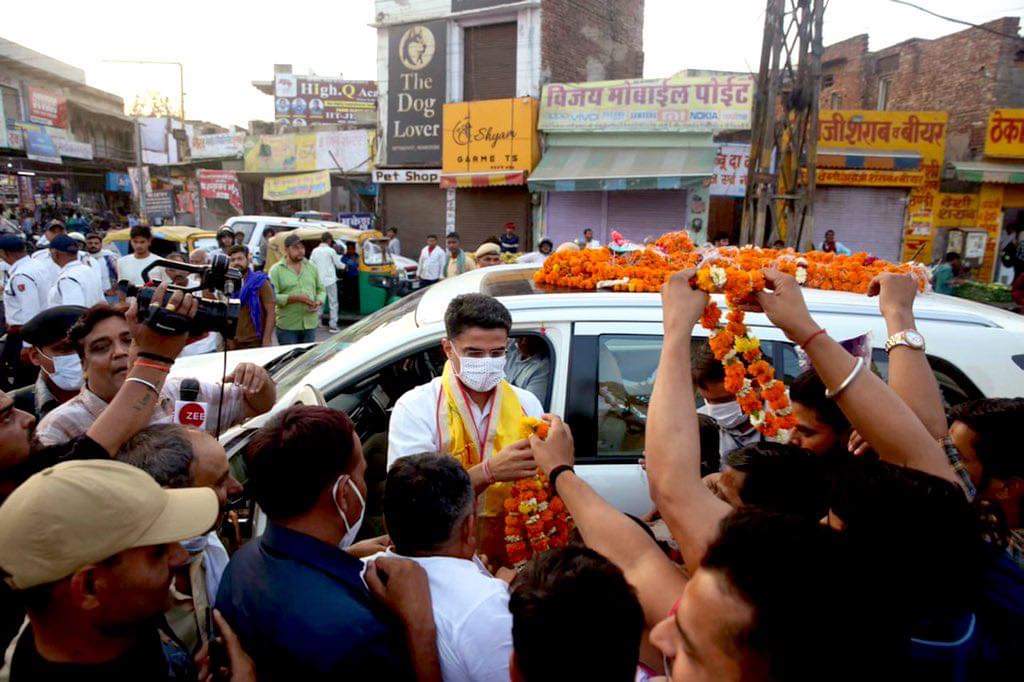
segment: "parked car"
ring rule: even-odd
[[[444,358],[439,345],[444,333],[443,316],[449,301],[458,294],[477,291],[498,297],[513,314],[513,336],[534,335],[543,340],[552,360],[552,375],[543,403],[550,412],[563,415],[574,432],[578,472],[619,509],[635,514],[646,514],[650,505],[646,475],[638,463],[644,448],[646,414],[663,338],[661,298],[655,294],[539,290],[532,281],[537,265],[509,265],[474,271],[421,290],[356,323],[331,338],[304,351],[291,349],[295,357],[279,362],[272,372],[280,394],[274,413],[296,403],[322,404],[349,412],[355,422],[369,464],[368,481],[383,480],[390,412],[402,393],[441,374]],[[994,307],[930,293],[919,296],[914,306],[919,329],[926,339],[928,357],[947,401],[951,404],[983,396],[1020,396],[1024,378],[1024,318]],[[804,290],[808,306],[815,319],[837,339],[852,338],[870,331],[874,363],[883,375],[887,373],[886,332],[876,299],[844,292]],[[790,381],[802,371],[794,345],[761,314],[748,314],[747,323],[762,341],[762,348],[780,376]],[[230,455],[235,457],[266,414],[225,433],[224,441]],[[187,360],[175,364],[175,373],[189,372]],[[705,336],[708,331],[697,327],[695,337]]]

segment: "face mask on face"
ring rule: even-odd
[[[202,535],[179,541],[180,546],[187,551],[190,557],[190,562],[199,559],[201,554],[203,553],[208,545],[209,541],[207,535]]]
[[[746,418],[743,414],[741,409],[736,401],[732,401],[725,403],[708,403],[709,415],[723,428],[733,428],[741,424]]]
[[[488,392],[497,386],[505,377],[505,368],[506,360],[505,356],[493,358],[474,358],[459,356],[460,369],[457,376],[467,388],[480,392]]]
[[[352,488],[360,502],[361,509],[359,517],[355,523],[350,525],[349,521],[340,506],[337,500],[337,495],[340,484],[343,477],[339,477],[334,486],[332,492],[332,497],[338,513],[342,520],[346,528],[346,533],[338,544],[339,549],[345,550],[352,545],[359,531],[364,518],[365,510],[365,502],[358,488],[349,477],[346,482]]]
[[[54,366],[54,373],[44,371],[59,388],[70,391],[81,388],[83,381],[83,371],[80,359],[77,354],[48,356],[40,351],[40,355],[50,360]]]

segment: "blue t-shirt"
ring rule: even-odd
[[[505,233],[499,238],[501,251],[504,253],[513,253],[518,252],[519,246],[519,239],[517,235]]]

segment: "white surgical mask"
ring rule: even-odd
[[[74,353],[67,355],[58,355],[51,357],[39,351],[40,355],[50,360],[54,366],[54,373],[45,372],[57,386],[63,390],[71,391],[81,388],[83,381],[83,370],[79,356]]]
[[[736,427],[746,419],[737,401],[731,401],[726,403],[708,403],[708,414],[722,427],[727,429]]]
[[[460,368],[457,376],[467,388],[480,392],[488,392],[497,386],[505,377],[505,368],[506,360],[505,356],[495,357],[474,358],[459,356]]]
[[[365,502],[359,490],[350,477],[346,481],[355,493],[360,502],[361,508],[358,520],[354,524],[350,524],[344,512],[341,508],[337,500],[337,495],[341,480],[344,476],[338,479],[335,484],[332,491],[332,496],[337,510],[346,528],[346,532],[338,545],[339,549],[345,550],[352,545],[359,531],[365,515]]]

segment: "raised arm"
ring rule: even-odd
[[[682,573],[668,558],[649,535],[632,520],[614,508],[573,472],[567,471],[556,478],[556,491],[573,517],[575,523],[587,545],[617,565],[623,572],[627,580],[636,590],[644,610],[646,622],[651,626],[662,620],[682,593],[686,580]],[[560,465],[573,465],[573,440],[568,428],[558,417],[547,417],[552,421],[546,441],[532,435],[531,444],[538,465],[547,474]]]
[[[834,392],[850,377],[847,387],[836,396],[837,403],[852,425],[884,461],[917,469],[959,484],[957,477],[942,449],[907,404],[877,376],[865,368],[850,378],[857,364],[855,359],[838,343],[826,335],[819,335],[804,349],[825,386]],[[796,280],[791,276],[767,269],[765,276],[770,291],[758,292],[758,300],[770,320],[795,343],[810,338],[819,328],[810,316]]]
[[[696,271],[689,269],[675,274],[662,289],[664,342],[648,413],[645,448],[646,465],[653,500],[679,546],[687,567],[692,571],[698,566],[708,546],[717,535],[720,521],[731,512],[731,507],[717,497],[703,484],[700,474],[700,443],[695,401],[690,368],[690,354],[692,331],[708,301],[707,294],[691,287],[690,282]]]

